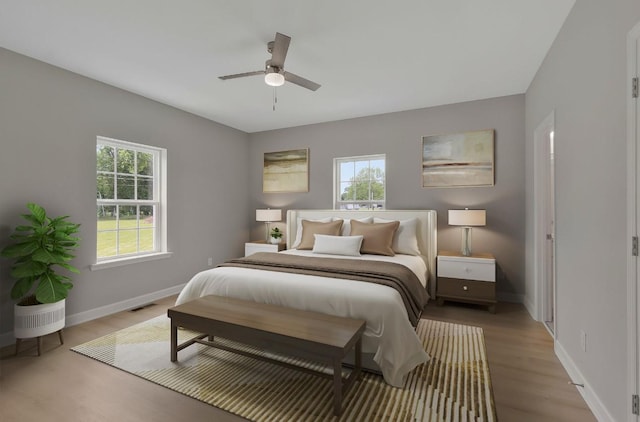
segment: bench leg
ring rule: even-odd
[[[171,355],[170,359],[172,363],[177,361],[177,332],[178,328],[176,324],[175,324],[172,319],[171,324]]]
[[[341,359],[335,358],[333,361],[333,367],[334,403],[334,416],[340,416],[342,409],[342,388],[343,384],[342,375],[342,363]]]

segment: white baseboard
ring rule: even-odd
[[[556,355],[567,372],[573,383],[584,384],[584,387],[576,386],[577,389],[596,418],[600,422],[615,422],[615,420],[592,389],[590,385],[561,344],[557,340],[554,347]]]
[[[540,321],[537,314],[537,310],[535,305],[530,299],[530,297],[526,296],[525,297],[523,303],[528,312],[532,318],[536,321]]]
[[[182,284],[172,287],[119,302],[99,307],[88,311],[66,316],[65,325],[67,327],[76,325],[119,312],[147,304],[156,300],[161,299],[174,294],[178,294],[186,284]],[[12,331],[0,334],[0,347],[4,347],[12,344],[16,341]]]

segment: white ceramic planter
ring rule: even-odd
[[[272,244],[276,244],[280,243],[280,238],[271,237],[270,239],[270,243]]]
[[[38,337],[55,332],[64,328],[65,322],[65,306],[66,300],[64,299],[57,302],[44,304],[25,306],[14,304],[14,336],[19,339]]]

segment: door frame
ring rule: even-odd
[[[535,301],[536,315],[535,319],[544,323],[546,312],[546,296],[548,292],[545,281],[546,273],[545,258],[547,238],[547,215],[546,211],[549,205],[548,200],[549,155],[548,144],[548,133],[555,130],[555,109],[538,124],[534,132],[534,260],[534,280],[536,280]],[[557,336],[556,303],[556,288],[554,282],[553,291],[553,312],[554,330],[549,332],[555,340]],[[555,261],[555,250],[553,255]]]
[[[627,321],[628,341],[627,350],[628,364],[627,397],[628,409],[631,409],[633,395],[638,393],[639,372],[638,319],[638,276],[637,272],[638,258],[632,255],[632,248],[631,237],[638,235],[637,227],[638,197],[637,193],[638,185],[638,128],[637,115],[638,100],[631,97],[632,78],[637,77],[639,73],[638,64],[638,43],[640,43],[640,23],[639,21],[627,35],[627,80],[626,84],[627,110],[627,232],[629,237],[627,241]],[[640,421],[638,416],[629,411],[627,421],[632,422]]]

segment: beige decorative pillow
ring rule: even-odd
[[[302,220],[302,235],[300,243],[297,247],[298,250],[309,250],[313,249],[315,239],[314,235],[317,234],[337,236],[341,235],[341,231],[343,220],[338,220],[330,222],[316,222],[308,220]]]
[[[395,255],[393,248],[392,248],[394,236],[399,226],[399,221],[395,221],[387,223],[363,223],[356,220],[351,220],[351,229],[350,236],[362,235],[363,239],[361,247],[361,253],[391,256]]]

